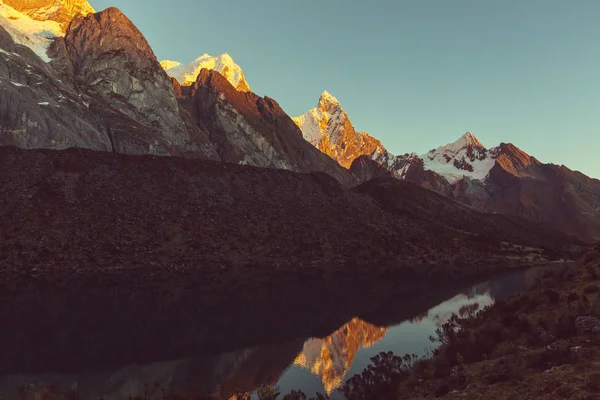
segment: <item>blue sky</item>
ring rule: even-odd
[[[399,154],[415,151],[421,153],[454,140],[470,129],[486,146],[492,147],[502,142],[511,142],[542,161],[562,164],[600,179],[600,0],[414,0],[410,1],[352,0],[89,0],[98,11],[113,5],[123,10],[145,35],[160,60],[169,59],[186,63],[205,53],[216,55],[227,51],[242,68],[254,92],[275,98],[291,116],[299,115],[314,107],[322,91],[327,90],[339,99],[358,130],[364,130],[381,140],[392,153]]]

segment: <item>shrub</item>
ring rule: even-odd
[[[276,386],[269,385],[265,385],[260,387],[259,387],[256,392],[259,400],[277,400],[280,394],[279,388]]]
[[[551,304],[557,304],[560,300],[560,294],[555,291],[551,289],[548,289],[544,291],[544,294],[548,300]]]
[[[372,364],[367,367],[361,374],[353,376],[339,389],[346,399],[350,400],[372,398],[386,398],[394,396],[396,389],[396,383],[402,379],[409,376],[409,366],[414,365],[416,356],[412,355],[408,355],[404,357],[395,356],[392,352],[383,352],[371,358]]]
[[[589,264],[587,265],[586,266],[586,270],[588,275],[591,280],[598,280],[599,278],[596,267],[593,265]]]
[[[512,341],[501,343],[500,343],[492,353],[492,358],[498,358],[513,354],[518,352],[519,348],[517,343]]]
[[[599,292],[600,290],[600,286],[599,286],[596,284],[589,284],[584,288],[584,292],[588,294],[595,293]]]
[[[444,396],[450,392],[450,389],[448,385],[446,384],[440,384],[434,391],[434,397],[438,398]]]
[[[575,322],[576,316],[572,314],[564,313],[556,316],[550,319],[548,325],[548,332],[553,336],[558,339],[565,339],[576,335],[577,333]]]
[[[593,261],[600,260],[600,251],[596,250],[588,252],[582,257],[581,263],[584,265],[591,263]]]
[[[526,367],[534,369],[544,371],[554,366],[558,366],[566,364],[573,364],[577,359],[576,354],[571,350],[569,345],[565,343],[561,343],[550,346],[540,352],[529,354],[526,360]]]
[[[293,391],[283,397],[283,400],[306,400],[307,398],[306,394],[301,391],[297,391],[293,390]]]
[[[560,385],[555,391],[555,393],[559,395],[562,398],[570,398],[573,392],[573,388],[569,385]]]
[[[483,377],[484,381],[488,384],[493,385],[493,384],[507,382],[515,380],[516,381],[521,381],[525,378],[525,373],[522,369],[509,364],[505,364],[500,367],[495,368],[487,372]]]
[[[600,373],[596,372],[591,374],[586,377],[586,382],[585,380],[586,388],[587,390],[593,392],[600,392]]]

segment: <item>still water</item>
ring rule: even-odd
[[[74,387],[83,399],[127,400],[132,396],[161,399],[161,388],[176,388],[184,392],[213,394],[217,398],[227,399],[235,392],[252,392],[256,387],[267,384],[278,386],[282,394],[298,389],[311,396],[320,391],[339,399],[338,388],[348,379],[368,366],[372,357],[380,352],[392,351],[398,355],[413,354],[422,355],[433,347],[429,337],[453,315],[479,310],[500,300],[505,300],[517,291],[532,285],[536,279],[553,267],[538,267],[530,269],[510,272],[465,288],[452,288],[418,289],[436,291],[423,298],[423,293],[386,298],[385,304],[369,303],[369,308],[357,307],[355,317],[350,317],[340,326],[329,328],[318,317],[319,304],[309,308],[312,296],[302,300],[311,313],[305,314],[296,306],[290,306],[290,311],[307,325],[315,326],[314,331],[325,329],[327,333],[313,337],[296,337],[281,324],[288,324],[286,317],[262,319],[258,327],[246,324],[228,326],[237,334],[215,333],[224,337],[219,345],[173,359],[165,359],[159,342],[152,344],[156,350],[155,361],[151,350],[143,362],[122,360],[117,364],[102,366],[102,357],[94,359],[98,361],[95,365],[69,364],[54,363],[51,356],[35,361],[35,355],[25,355],[40,366],[37,371],[8,370],[0,378],[0,396],[8,399],[19,398],[18,393],[24,389],[34,397],[48,391],[61,392]],[[259,340],[254,338],[268,338],[267,342],[252,346],[238,346],[235,339],[229,339],[244,337],[251,342]],[[348,299],[344,304],[344,313],[354,312]],[[111,348],[100,349],[99,354],[111,354]],[[350,296],[355,301],[366,303],[360,296]],[[183,335],[174,325],[173,336]],[[251,306],[245,314],[253,312]]]

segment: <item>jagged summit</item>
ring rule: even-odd
[[[321,94],[321,95],[318,102],[318,106],[321,106],[327,104],[332,104],[339,105],[341,108],[341,105],[338,99],[332,95],[326,90]]]
[[[356,131],[338,99],[325,90],[321,95],[316,107],[310,110],[306,114],[292,118],[301,130],[304,138],[320,150],[334,159],[345,168],[349,168],[354,160],[362,155],[373,155],[377,158],[380,156],[387,157],[387,152],[380,142],[366,133]]]
[[[458,139],[455,143],[455,144],[460,145],[464,147],[468,147],[469,146],[476,148],[485,149],[485,147],[472,132],[468,131]]]
[[[249,92],[251,89],[247,82],[240,66],[235,63],[233,59],[228,53],[224,53],[218,56],[212,56],[205,53],[187,65],[184,65],[176,61],[168,60],[161,61],[161,65],[168,75],[174,78],[184,86],[189,86],[195,82],[200,72],[203,68],[217,71],[222,75],[239,91]]]
[[[494,160],[491,156],[488,151],[472,132],[469,131],[464,134],[456,141],[429,151],[428,153],[422,156],[425,169],[434,171],[445,177],[451,184],[465,176],[475,179],[481,180],[485,178],[494,164]]]

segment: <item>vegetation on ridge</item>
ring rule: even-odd
[[[474,315],[463,317],[455,316],[442,327],[432,339],[440,345],[432,357],[421,359],[406,357],[402,358],[389,354],[382,355],[363,373],[350,379],[341,390],[347,399],[427,399],[431,398],[496,399],[595,399],[600,397],[600,243],[575,265],[558,272],[550,272],[531,289],[518,293],[506,302],[499,302]]]

